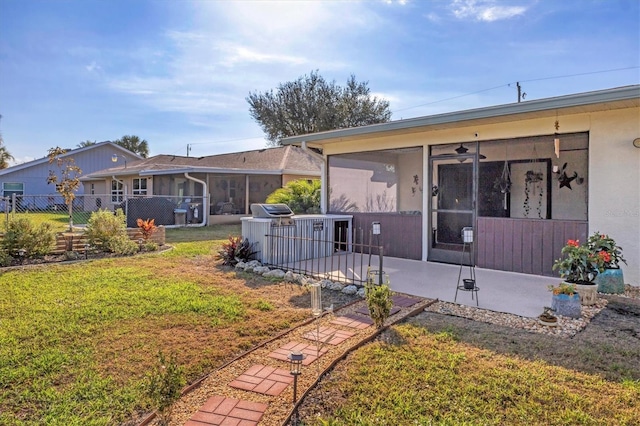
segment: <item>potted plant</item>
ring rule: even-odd
[[[602,258],[604,265],[604,270],[596,276],[595,282],[598,287],[598,292],[619,294],[624,292],[624,279],[622,271],[619,265],[620,261],[626,264],[626,261],[622,255],[622,248],[616,244],[615,240],[607,235],[596,232],[587,239],[587,244],[592,251]]]
[[[580,244],[578,240],[571,240],[570,238],[562,249],[563,257],[556,260],[553,266],[553,270],[557,269],[560,275],[568,283],[573,284],[580,295],[580,299],[583,305],[592,305],[596,303],[597,299],[597,287],[594,281],[599,272],[604,271],[604,260],[607,256],[603,253],[596,253],[586,244]]]
[[[551,309],[558,315],[574,318],[579,318],[581,315],[581,302],[579,294],[576,291],[575,285],[565,282],[563,282],[556,286],[549,285],[549,289],[552,293],[552,302]]]

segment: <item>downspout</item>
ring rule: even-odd
[[[327,213],[327,191],[326,166],[326,159],[324,155],[321,155],[308,148],[306,141],[302,141],[301,146],[303,150],[307,152],[311,155],[321,159],[321,192],[320,207],[322,215]]]
[[[126,217],[128,213],[127,191],[127,186],[124,180],[121,180],[117,179],[115,175],[112,175],[112,179],[119,183],[123,186],[123,200],[125,204],[125,213],[124,211],[125,217]]]
[[[198,183],[202,184],[203,188],[203,200],[202,223],[194,226],[199,227],[206,226],[208,218],[209,212],[208,197],[207,186],[206,182],[190,176],[188,172],[184,173],[185,178]]]

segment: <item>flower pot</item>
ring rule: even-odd
[[[566,317],[577,318],[581,318],[581,306],[580,297],[577,293],[570,296],[565,294],[552,295],[552,301],[551,308],[557,315],[561,315]]]
[[[579,283],[575,284],[576,290],[580,296],[580,300],[582,305],[589,306],[596,304],[597,300],[597,292],[598,286],[593,282],[589,283]]]
[[[466,290],[473,290],[475,287],[475,280],[471,279],[463,279],[463,283],[465,291]]]
[[[615,269],[605,269],[605,271],[597,275],[595,281],[597,285],[597,291],[601,293],[616,294],[620,294],[624,293],[624,279],[622,269],[617,268]]]

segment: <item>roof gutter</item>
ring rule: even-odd
[[[190,176],[188,172],[184,173],[185,178],[195,182],[203,185],[203,214],[202,223],[194,226],[198,227],[207,226],[208,212],[208,195],[207,186],[206,182]]]
[[[326,160],[325,156],[317,153],[312,150],[307,146],[307,142],[303,140],[301,144],[302,149],[306,152],[313,156],[321,160],[321,168],[320,177],[321,181],[320,200],[320,209],[322,214],[327,214],[327,192],[326,167]]]

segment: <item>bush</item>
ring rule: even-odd
[[[11,265],[12,260],[12,256],[11,256],[4,250],[0,250],[0,267],[6,267]]]
[[[179,400],[181,393],[181,389],[185,386],[186,382],[183,370],[177,363],[175,354],[172,354],[168,360],[165,358],[164,354],[160,351],[158,356],[159,362],[154,371],[147,376],[146,385],[146,392],[148,396],[157,409],[160,419],[160,424],[164,425],[168,423],[172,407],[175,401]]]
[[[88,239],[89,244],[97,247],[103,250],[117,253],[114,248],[119,247],[123,247],[128,244],[118,241],[111,242],[111,240],[125,238],[129,240],[126,230],[126,218],[121,209],[116,210],[115,214],[108,210],[104,209],[92,213],[88,221],[85,233]]]
[[[254,249],[254,243],[250,243],[246,237],[243,241],[242,237],[234,237],[230,236],[227,242],[223,242],[222,247],[218,252],[217,259],[223,261],[223,265],[236,265],[239,261],[245,262],[251,260],[257,252]]]
[[[143,246],[144,250],[147,251],[157,251],[159,247],[158,244],[152,241],[147,241]]]
[[[150,239],[157,228],[155,225],[155,219],[149,219],[145,220],[138,218],[136,223],[141,233],[144,240],[147,241]]]
[[[365,287],[365,295],[370,315],[375,324],[376,328],[382,328],[386,319],[389,317],[390,311],[392,306],[391,293],[390,287],[386,284],[375,285],[377,284],[368,283]]]
[[[139,249],[138,244],[131,240],[125,232],[125,235],[119,235],[115,236],[108,240],[105,247],[106,251],[114,253],[118,255],[132,255],[136,253]]]
[[[26,257],[31,258],[44,256],[53,250],[55,243],[55,233],[51,224],[47,222],[43,222],[38,225],[36,225],[27,218],[20,218],[9,221],[5,235],[1,245],[4,250],[10,255],[14,255],[21,249],[25,249],[25,253]]]

